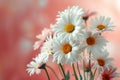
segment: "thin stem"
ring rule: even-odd
[[[60,80],[56,73],[55,72],[50,66],[46,65],[46,67],[48,67],[54,74],[58,80]]]
[[[59,64],[59,67],[58,67],[61,75],[64,76],[60,66]]]
[[[97,69],[98,68],[96,68],[93,75],[94,76],[93,79],[94,80]]]
[[[85,71],[84,69],[84,80],[86,80]]]
[[[82,80],[82,77],[80,71],[78,61],[77,63],[77,67],[80,78],[80,80]]]
[[[64,69],[62,65],[60,64],[59,64],[64,76],[64,79],[66,80],[66,77]]]
[[[88,80],[89,76],[87,71],[87,80]]]
[[[84,80],[86,80],[85,71],[84,69]]]
[[[91,51],[89,54],[89,66],[91,72]]]
[[[94,80],[91,78],[93,78],[93,74],[91,70],[91,52],[90,50],[89,57],[89,62],[90,74],[90,80]]]
[[[90,80],[91,80],[91,51],[89,54],[89,62],[90,74]]]
[[[85,71],[85,67],[84,58],[83,61],[83,70],[84,80],[86,80]],[[85,53],[85,51],[83,54],[83,58]]]
[[[50,80],[50,79],[47,69],[46,68],[44,69],[48,78],[48,80]]]
[[[97,69],[97,67],[94,72],[94,76],[95,76]]]
[[[77,76],[74,64],[72,64],[73,69],[74,73],[75,79],[78,80],[78,76]]]

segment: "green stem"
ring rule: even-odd
[[[82,80],[82,77],[80,71],[78,61],[77,63],[77,67],[80,78],[80,80]]]
[[[75,79],[78,80],[78,76],[77,76],[74,64],[72,64],[73,69],[74,73]]]
[[[59,64],[64,76],[64,79],[66,80],[66,77],[64,69],[62,65],[60,64]]]
[[[91,51],[89,54],[89,66],[91,72]]]
[[[96,68],[93,75],[93,80],[94,80],[97,69],[98,68]]]
[[[44,69],[48,78],[48,80],[50,80],[50,79],[47,69],[46,68]]]
[[[83,61],[83,70],[84,80],[86,80],[85,71],[85,67],[84,58]],[[83,58],[85,53],[85,51],[83,54]]]
[[[86,80],[85,71],[84,69],[84,80]]]
[[[91,51],[89,54],[89,62],[90,74],[90,80],[91,80]]]
[[[91,70],[91,52],[90,50],[89,57],[89,62],[90,74],[90,80],[93,80],[93,74]]]
[[[53,72],[57,79],[58,80],[59,80],[59,78],[55,72],[50,66],[46,65],[46,67],[47,67]]]
[[[87,71],[87,80],[88,80],[88,76],[89,76]]]

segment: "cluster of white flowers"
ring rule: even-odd
[[[77,62],[82,61],[87,57],[82,55],[82,54],[86,54],[90,56],[89,58],[86,58],[90,61],[94,63],[91,67],[92,70],[97,69],[100,76],[98,79],[101,80],[112,80],[116,78],[117,74],[115,71],[110,73],[107,74],[109,75],[103,75],[104,71],[107,70],[107,71],[112,70],[114,69],[113,62],[112,64],[113,58],[109,58],[109,54],[105,48],[104,48],[108,42],[102,35],[103,32],[108,31],[112,31],[114,27],[112,23],[110,18],[102,16],[98,17],[97,17],[93,20],[92,18],[91,23],[91,27],[88,28],[90,29],[87,29],[86,20],[83,19],[84,14],[85,16],[85,11],[81,8],[78,6],[72,6],[74,7],[69,7],[57,15],[56,23],[51,25],[51,32],[44,32],[44,31],[42,32],[46,34],[50,33],[54,33],[50,35],[47,35],[47,37],[44,37],[44,42],[42,38],[43,37],[38,37],[43,41],[42,46],[40,49],[41,50],[39,55],[34,59],[35,60],[29,63],[31,64],[28,64],[28,68],[27,70],[30,75],[34,74],[35,73],[39,73],[40,71],[41,64],[46,64],[46,62],[51,60],[50,57],[51,55],[52,57],[52,61],[57,63],[58,64],[62,64],[62,65],[66,64],[70,64],[71,65]],[[41,45],[34,45],[34,48],[36,49]],[[112,66],[112,69],[111,68]]]

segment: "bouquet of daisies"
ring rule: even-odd
[[[37,74],[38,74],[42,71],[40,70],[45,70],[46,74],[47,74],[48,80],[50,80],[50,78],[47,68],[50,68],[53,72],[57,78],[55,79],[60,80],[55,71],[49,66],[47,62],[50,61],[54,62],[54,63],[58,64],[62,72],[63,76],[62,80],[70,80],[70,76],[69,70],[67,74],[65,71],[65,69],[63,66],[66,64],[70,65],[73,69],[73,73],[75,78],[75,80],[117,80],[115,79],[120,76],[119,75],[116,71],[117,70],[116,67],[113,66],[113,58],[110,58],[109,55],[108,51],[105,48],[105,47],[108,42],[102,35],[103,32],[108,31],[112,31],[114,27],[112,21],[111,23],[111,19],[108,17],[101,16],[91,20],[91,24],[90,28],[87,24],[87,22],[89,15],[83,9],[78,6],[72,6],[74,7],[69,7],[63,11],[58,13],[56,21],[56,23],[51,25],[50,29],[45,28],[42,32],[42,33],[36,36],[39,40],[35,42],[34,46],[34,50],[39,49],[40,49],[40,53],[27,65],[27,70],[30,75],[30,76],[36,73]],[[90,15],[94,14],[95,13],[91,13]]]

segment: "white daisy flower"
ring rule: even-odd
[[[114,65],[112,64],[113,58],[108,58],[109,54],[105,49],[104,51],[94,54],[93,57],[94,64],[93,68],[97,68],[98,70],[102,70],[107,68],[108,69],[110,68],[108,67]]]
[[[49,58],[52,53],[51,50],[52,50],[52,46],[53,40],[51,36],[49,37],[47,37],[47,39],[45,43],[44,42],[42,49],[41,47],[41,51],[40,55],[42,56],[43,62],[47,63],[45,62],[47,62]]]
[[[33,48],[35,50],[41,47],[46,39],[48,35],[49,36],[53,34],[54,33],[50,30],[52,29],[46,28],[45,28],[41,31],[43,32],[35,37],[38,39],[40,39],[34,43]]]
[[[81,52],[79,44],[72,40],[73,39],[69,40],[68,39],[64,40],[61,40],[59,36],[59,39],[57,36],[55,39],[54,37],[53,44],[54,42],[53,46],[53,50],[52,50],[54,54],[53,55],[53,61],[57,61],[58,64],[61,64],[59,63],[64,64],[65,63],[73,65],[72,64],[72,63],[77,61],[79,61],[77,60],[81,58],[80,54]]]
[[[34,57],[34,61],[32,61],[26,66],[29,67],[25,70],[29,73],[30,76],[34,74],[34,73],[39,74],[41,71],[40,67],[43,65],[42,58],[38,55],[35,59]]]
[[[88,53],[92,52],[91,53],[93,54],[98,52],[102,52],[101,51],[104,47],[105,45],[106,47],[107,40],[105,40],[105,38],[100,35],[99,34],[99,33],[85,32],[84,31],[83,37],[83,41],[82,45],[84,45],[87,49]]]
[[[82,32],[83,27],[84,28],[82,24],[83,20],[81,16],[84,12],[83,11],[79,6],[74,6],[70,8],[69,8],[64,11],[59,13],[59,18],[58,16],[56,24],[51,26],[53,31],[56,33],[54,34],[56,34],[64,39],[69,39],[69,40],[73,38],[78,39],[77,37],[79,37],[81,32]]]
[[[101,17],[96,17],[94,21],[92,18],[91,22],[92,26],[91,25],[92,29],[91,27],[92,30],[95,29],[99,31],[112,31],[115,26],[114,27],[112,21],[111,23],[111,18],[103,16],[99,16]]]
[[[68,7],[68,8],[61,12],[58,13],[60,14],[56,16],[61,17],[65,15],[67,11],[68,12],[69,10],[70,13],[74,15],[75,14],[80,16],[78,17],[82,17],[85,13],[85,12],[82,7],[81,9],[79,6],[71,6],[73,7]]]

